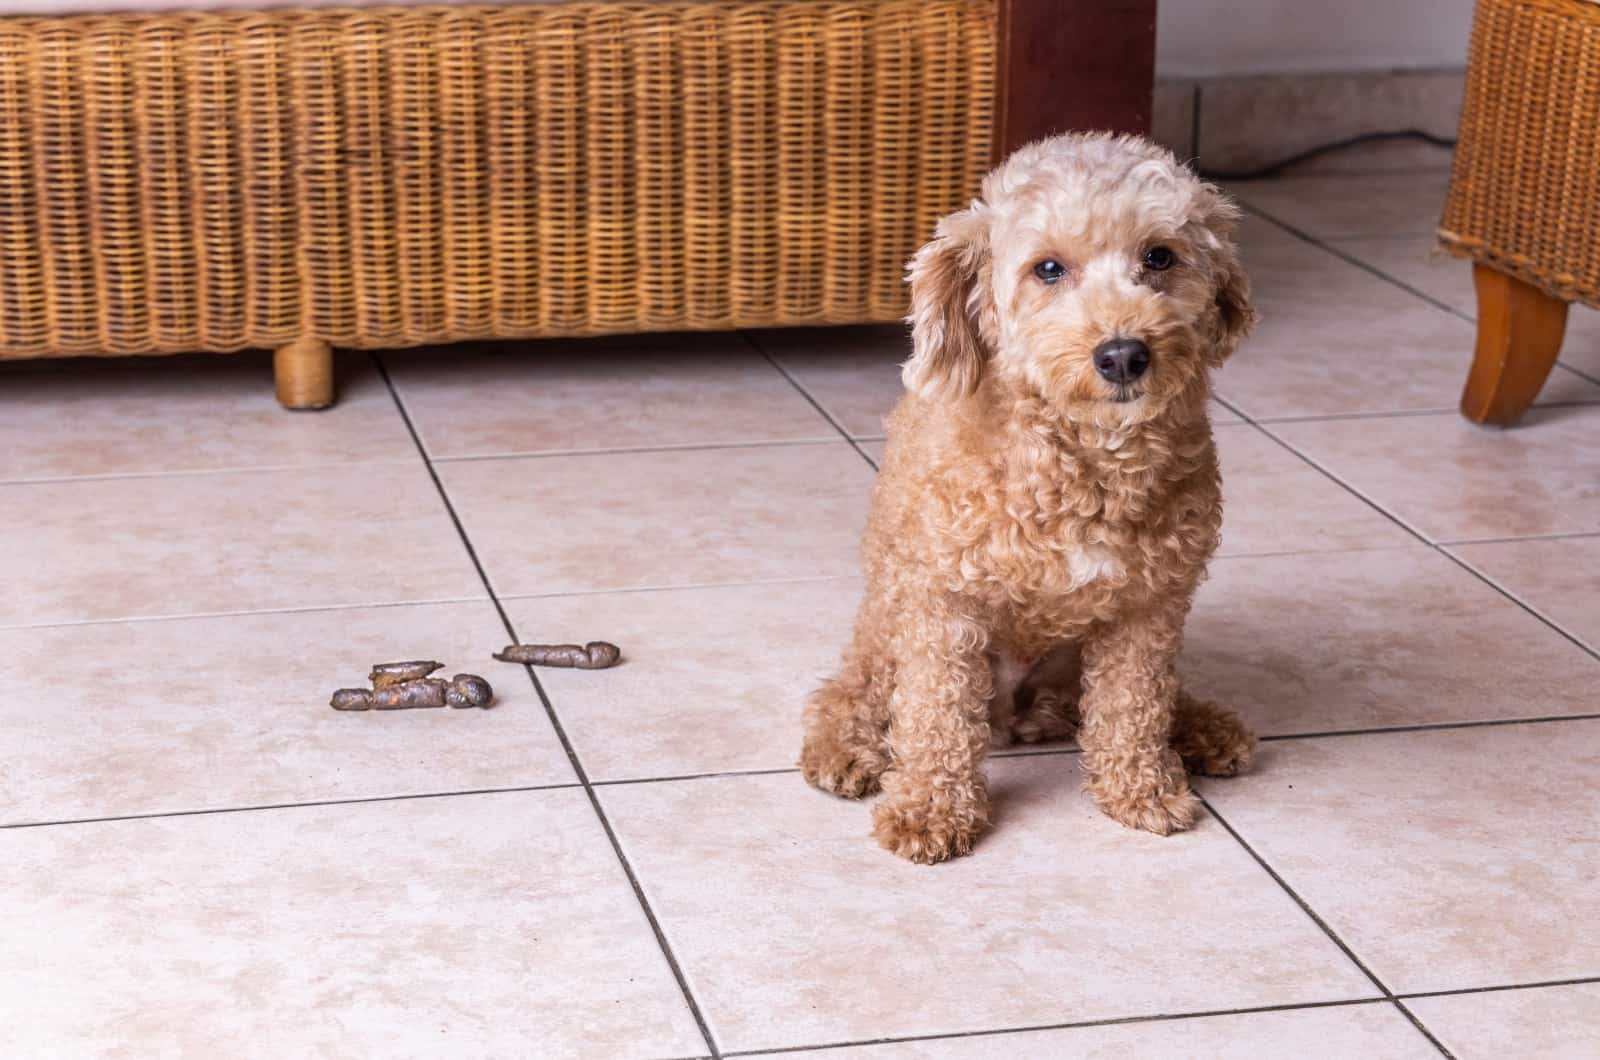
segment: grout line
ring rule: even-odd
[[[782,375],[815,410],[822,417],[851,445],[867,464],[876,471],[879,466],[862,446],[826,408],[809,392],[789,370],[760,344],[749,331],[739,331],[740,335],[749,345],[766,359],[772,367]]]
[[[1196,796],[1211,815],[1278,885],[1367,978],[1384,996],[1386,1000],[1394,1000],[1395,995],[1388,988],[1310,906],[1254,848],[1253,849],[1202,793],[1195,792]]]
[[[538,600],[584,596],[610,595],[688,590],[708,590],[775,585],[795,585],[858,579],[860,574],[823,574],[784,578],[744,580],[721,582],[699,582],[590,589],[563,590],[544,593],[525,593],[499,594],[502,601],[521,600]]]
[[[1041,757],[1077,755],[1082,753],[1081,748],[1074,743],[1067,746],[1054,746],[1062,741],[1055,741],[1050,745],[1013,744],[1005,748],[995,749],[991,748],[986,757],[990,759],[1023,759]]]
[[[1446,1060],[1456,1060],[1455,1056],[1426,1026],[1399,998],[1394,998],[1392,1004],[1413,1026]]]
[[[1460,312],[1452,306],[1388,274],[1338,247],[1334,246],[1264,210],[1241,197],[1240,201],[1247,211],[1276,226],[1285,232],[1409,293],[1427,303],[1454,317],[1474,323],[1473,318]],[[1411,233],[1389,233],[1393,236]]]
[[[1549,715],[1519,718],[1454,721],[1343,730],[1280,733],[1258,736],[1260,742],[1282,742],[1468,729],[1600,720],[1600,712],[1566,715]],[[799,767],[768,767],[708,771],[702,772],[590,780],[593,786],[600,787],[683,782],[713,779],[799,774]],[[990,748],[985,757],[989,760],[1006,760],[1080,755],[1082,749],[1074,743],[1058,743],[1047,745],[1013,745],[1003,748]]]
[[[1319,556],[1348,556],[1360,553],[1375,553],[1417,549],[1421,546],[1414,541],[1396,544],[1362,545],[1297,550],[1234,552],[1215,555],[1210,562],[1217,563],[1244,560],[1290,557]]]
[[[1600,531],[1573,531],[1553,533],[1506,537],[1475,538],[1442,540],[1437,543],[1442,548],[1488,544],[1515,543],[1525,541],[1549,541],[1600,537]]]
[[[143,813],[8,823],[0,824],[0,830],[18,830],[52,826],[103,823],[264,811],[434,799],[464,796],[573,789],[581,786],[576,782],[558,782],[547,784],[416,793],[398,795],[359,797],[222,807],[188,810],[155,811]]]
[[[472,596],[431,599],[366,602],[208,612],[189,612],[166,615],[139,615],[97,619],[72,619],[36,623],[0,624],[0,632],[138,623],[164,622],[331,612],[386,608],[443,606],[486,602],[486,596]]]
[[[634,778],[619,778],[607,780],[592,780],[592,784],[597,787],[679,782],[709,779],[755,777],[776,775],[797,774],[801,771],[797,767],[763,768],[740,769]]]
[[[1405,282],[1336,245],[1345,241],[1365,239],[1392,239],[1404,235],[1434,235],[1431,231],[1427,233],[1392,233],[1324,238],[1315,236],[1236,195],[1246,210],[1293,236],[1333,255],[1449,314],[1476,326],[1476,317]],[[1600,379],[1572,365],[1558,359],[1554,367],[1561,368],[1590,383],[1600,386]],[[1538,407],[1555,407],[1591,404],[1587,402],[1562,402]]]
[[[1398,1000],[1396,996],[1356,954],[1332,928],[1240,834],[1202,794],[1195,792],[1197,797],[1211,815],[1235,841],[1278,885],[1366,977],[1413,1025],[1444,1057],[1454,1060],[1453,1056],[1417,1018]]]
[[[1227,1009],[1204,1010],[1040,1024],[1022,1025],[976,1030],[836,1041],[828,1043],[733,1051],[723,1054],[727,1057],[763,1056],[810,1051],[820,1051],[864,1046],[995,1037],[1034,1032],[1182,1021],[1225,1016],[1383,1004],[1388,998],[1357,998],[1356,999],[1257,1006]]]
[[[1453,996],[1514,991],[1600,983],[1600,976],[1591,976],[1565,979],[1464,988],[1406,993],[1396,995],[1401,1000],[1411,1000]]]
[[[517,451],[446,456],[430,456],[431,462],[453,464],[488,461],[537,460],[577,457],[655,453],[672,453],[739,449],[835,445],[838,439],[828,436],[736,441],[675,443],[652,445],[604,447],[558,450]]]
[[[1218,426],[1256,425],[1256,421],[1250,418],[1235,405],[1222,395],[1213,390],[1209,396],[1233,415],[1238,418],[1238,422],[1235,424],[1215,425]]]
[[[1434,235],[1432,231],[1425,233],[1389,233],[1331,237],[1327,239],[1314,236],[1235,195],[1246,210],[1292,235],[1330,253],[1351,264],[1463,320],[1476,325],[1476,317],[1455,307],[1449,303],[1429,295],[1374,266],[1336,244],[1364,240],[1390,240],[1406,236]],[[1595,385],[1600,385],[1600,377],[1593,376],[1578,367],[1558,359],[1554,367],[1561,368]],[[1562,402],[1540,407],[1589,404],[1584,402]]]
[[[1587,381],[1596,385],[1600,385],[1600,376],[1592,375],[1585,371],[1558,359],[1555,366],[1561,367]]]
[[[1563,715],[1543,715],[1531,717],[1444,722],[1344,730],[1329,730],[1300,733],[1287,733],[1268,735],[1257,737],[1262,742],[1275,742],[1308,739],[1318,739],[1433,731],[1584,721],[1600,719],[1600,712]]]
[[[591,782],[578,754],[534,668],[524,666],[548,719],[632,889],[711,1056],[717,1058],[721,1056],[708,1024],[674,952]],[[513,643],[520,642],[515,628],[494,589],[448,493],[420,439],[408,410],[380,357],[373,352],[372,359],[398,410],[436,487],[438,494],[481,581],[499,615],[503,627]]]
[[[1459,410],[1446,408],[1422,408],[1418,409],[1344,413],[1329,413],[1310,415],[1259,416],[1254,422],[1262,425],[1311,423],[1400,418],[1439,418],[1460,414]],[[1600,403],[1600,397],[1592,400],[1578,400],[1541,402],[1531,408],[1530,415],[1547,410],[1570,409],[1590,410]]]
[[[242,466],[226,466],[80,474],[67,474],[0,479],[0,487],[106,482],[163,478],[190,478],[221,475],[238,475],[390,467],[415,467],[414,462],[409,457],[395,457],[344,461],[336,460],[307,463],[266,464]]]
[[[231,813],[495,794],[570,789],[584,786],[581,781],[540,784],[289,802],[64,819],[18,822],[0,825],[0,830]],[[1600,720],[1600,712],[1581,714],[1450,722],[1345,730],[1274,734],[1258,737],[1262,743],[1449,730]],[[590,779],[589,784],[594,787],[624,786],[717,779],[799,774],[798,767],[770,767],[609,779]],[[1076,755],[1082,752],[1077,746],[1028,746],[990,750],[988,759],[1017,759]],[[1465,989],[1434,992],[1441,994],[1471,992]],[[1516,986],[1475,988],[1489,990],[1520,988]],[[1537,983],[1528,986],[1559,984]]]
[[[1420,532],[1337,477],[1301,452],[1268,431],[1271,436],[1334,481],[1360,498],[1375,510],[1389,518],[1415,536],[1432,550],[1532,617],[1540,623],[1593,659],[1600,662],[1600,653],[1590,647],[1584,642],[1525,603],[1498,583],[1480,572],[1474,567],[1439,544],[1430,540]]]
[[[1284,448],[1379,514],[1404,530],[1418,541],[1479,581],[1596,661],[1600,661],[1600,653],[1530,606],[1440,544],[1434,541],[1400,517],[1345,481],[1265,425],[1240,411],[1244,420],[1258,428]]]
[[[1561,626],[1462,558],[1446,548],[1435,546],[1438,552],[1460,568],[1489,586],[1503,597],[1577,647],[1585,654],[1600,662],[1600,652],[1575,635],[1568,632]]]

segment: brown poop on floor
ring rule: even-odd
[[[487,707],[493,699],[493,690],[486,680],[474,674],[458,674],[449,681],[427,676],[442,667],[442,663],[429,660],[374,664],[369,675],[372,688],[340,689],[333,694],[329,704],[336,710],[389,710],[393,709],[451,707],[456,708]]]
[[[574,644],[512,644],[493,656],[500,661],[525,664],[586,669],[602,669],[617,665],[621,659],[620,649],[616,645],[603,641],[594,641],[582,646]]]

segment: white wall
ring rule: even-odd
[[[1472,0],[1158,0],[1157,75],[1164,78],[1286,73],[1343,72],[1362,70],[1451,68],[1464,65],[1473,5]]]

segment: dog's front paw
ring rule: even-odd
[[[1091,778],[1089,791],[1103,812],[1125,826],[1164,835],[1191,828],[1198,816],[1202,805],[1190,789],[1181,765],[1174,762],[1158,773],[1159,779],[1153,782],[1147,779],[1150,769],[1130,769],[1122,776],[1117,770]]]
[[[852,746],[827,735],[809,734],[803,747],[799,764],[806,781],[821,790],[847,798],[860,798],[876,791],[886,763],[883,755],[870,749]]]
[[[1106,814],[1126,826],[1162,835],[1189,829],[1197,818],[1200,807],[1199,799],[1186,789],[1181,791],[1138,797],[1128,797],[1100,801],[1099,805]]]
[[[915,799],[900,796],[886,799],[873,808],[874,836],[882,847],[899,856],[920,864],[931,864],[967,854],[972,850],[987,821],[986,799],[980,794],[969,794],[954,798],[944,795]]]

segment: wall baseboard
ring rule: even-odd
[[[1264,166],[1324,144],[1367,133],[1416,128],[1448,139],[1455,137],[1464,83],[1463,70],[1436,70],[1158,80],[1154,95],[1153,138],[1206,169],[1229,171],[1247,170]]]

